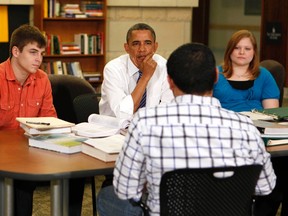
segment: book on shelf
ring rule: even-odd
[[[62,62],[58,60],[56,61],[54,61],[52,62],[53,66],[53,70],[54,74],[60,75],[65,73],[63,71]]]
[[[90,73],[86,72],[86,74],[84,71],[83,76],[87,81],[92,82],[96,82],[100,81],[102,76],[100,72],[99,73],[95,72],[97,73],[89,72]]]
[[[82,78],[83,78],[83,74],[82,69],[80,63],[81,62],[76,61],[75,62],[71,62],[72,70],[72,71],[75,77],[76,76]]]
[[[81,4],[81,9],[87,16],[88,17],[102,17],[104,13],[103,8],[103,1],[99,0],[95,1],[82,1]]]
[[[80,137],[73,134],[45,134],[47,135],[42,135],[31,137],[28,138],[28,142],[29,146],[58,152],[63,153],[69,154],[81,152],[82,150],[82,142],[86,140],[86,138]]]
[[[88,34],[86,33],[76,33],[78,34],[74,34],[74,43],[78,44],[80,48],[81,52],[81,54],[89,54],[89,43]]]
[[[288,122],[273,122],[258,120],[253,120],[254,125],[255,125],[260,132],[260,133],[268,135],[270,134],[273,135],[283,135],[288,134]]]
[[[26,133],[30,135],[46,134],[57,133],[71,133],[72,126],[76,125],[75,124],[55,117],[17,117],[16,120],[20,123],[20,127],[23,128]]]
[[[72,18],[85,18],[88,16],[85,13],[80,10],[80,5],[78,4],[73,4],[69,3],[67,4],[63,4],[61,7],[61,17]]]
[[[45,32],[44,35],[46,39],[47,43],[46,44],[46,55],[54,55],[61,54],[62,50],[62,44],[61,37],[58,35],[53,34]]]
[[[53,49],[51,50],[51,54],[55,54],[57,55],[61,54],[62,46],[61,39],[59,35],[52,35],[52,38],[51,43],[53,43]]]
[[[80,62],[76,61],[77,62],[67,62],[63,63],[65,64],[65,71],[64,73],[78,77],[83,78],[83,74]]]
[[[114,117],[103,115],[95,114],[91,114],[88,118],[88,122],[83,122],[75,125],[72,129],[73,132],[77,135],[87,137],[105,137],[114,135],[119,133],[127,128],[130,124],[130,119],[121,119]]]
[[[85,140],[82,145],[82,151],[83,153],[91,156],[106,162],[115,161],[117,158],[122,148],[125,138],[125,136],[118,134],[103,138],[99,138],[89,139]]]
[[[80,46],[79,45],[74,43],[75,42],[62,42],[62,50],[61,54],[65,55],[72,54],[81,54]]]

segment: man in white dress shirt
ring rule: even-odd
[[[152,27],[144,23],[137,23],[128,30],[124,47],[127,54],[121,56],[107,63],[104,69],[104,78],[101,91],[100,110],[100,114],[105,115],[114,116],[120,118],[131,118],[138,109],[143,95],[145,95],[145,107],[153,107],[161,103],[165,103],[169,102],[174,98],[169,86],[167,79],[166,59],[155,53],[158,47],[155,32]],[[142,72],[141,78],[138,82],[140,72]]]

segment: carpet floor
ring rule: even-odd
[[[32,216],[49,216],[51,215],[50,206],[50,187],[48,186],[39,186],[41,187],[37,187],[34,193],[33,202],[33,212]],[[83,198],[82,208],[82,212],[81,215],[84,216],[91,216],[92,214],[92,199],[91,184],[87,183],[85,186]],[[104,176],[96,176],[95,179],[96,188],[96,192],[98,192],[104,179]]]

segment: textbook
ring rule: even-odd
[[[73,134],[48,134],[46,135],[41,135],[33,137],[29,137],[28,141],[29,145],[29,146],[58,152],[63,153],[70,154],[74,153],[81,152],[82,142],[86,140],[87,138],[80,137]]]
[[[283,135],[288,134],[288,122],[273,122],[257,120],[253,120],[253,123],[257,128],[260,132],[260,133],[268,135],[270,134],[273,135]]]
[[[271,153],[275,153],[274,154],[278,152],[281,154],[280,152],[282,152],[282,153],[283,154],[283,152],[286,152],[288,151],[288,145],[284,145],[286,144],[282,145],[271,145],[267,146],[269,145],[266,146],[266,150]],[[283,156],[285,155],[282,155]]]
[[[73,127],[72,126],[72,130],[76,135],[93,138],[100,137],[105,137],[113,135],[120,133],[120,131],[125,130],[130,124],[130,120],[128,119],[121,119],[114,117],[103,115],[95,114],[91,114],[88,118],[88,122],[84,122],[77,124]]]
[[[71,133],[71,128],[76,124],[54,117],[17,117],[16,120],[20,123],[20,127],[23,128],[26,133],[32,135],[44,134],[63,133]]]
[[[125,138],[125,136],[118,134],[103,138],[100,138],[88,139],[82,143],[82,151],[83,153],[91,156],[106,162],[115,161],[117,158],[122,148]]]
[[[287,145],[288,143],[288,139],[269,139],[267,142],[267,146],[282,145]]]

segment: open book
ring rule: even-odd
[[[20,128],[21,126],[27,134],[32,135],[44,134],[65,133],[71,133],[71,128],[76,124],[54,117],[17,117],[16,120],[21,123],[20,124]]]
[[[88,118],[88,122],[85,122],[77,124],[72,128],[72,130],[75,134],[80,136],[91,137],[91,138],[96,137],[105,137],[120,133],[121,130],[125,130],[130,124],[130,120],[128,119],[121,119],[114,117],[96,114],[91,114]]]
[[[260,110],[253,109],[252,111],[244,112],[240,112],[240,113],[248,116],[253,120],[265,120],[284,121],[288,121],[288,108],[286,107],[279,107],[277,108],[272,108]]]
[[[267,115],[263,113],[259,112],[255,110],[251,110],[253,111],[243,111],[239,113],[247,116],[250,118],[252,119],[250,120],[260,120],[271,121],[276,120],[277,117],[275,116]]]
[[[82,147],[82,152],[86,154],[106,162],[113,161],[117,159],[119,152],[120,152],[125,139],[125,136],[118,134],[103,138],[99,138],[89,139],[83,142]]]

